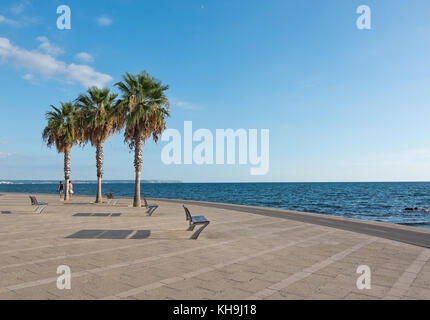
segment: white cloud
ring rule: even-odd
[[[89,54],[86,52],[81,52],[75,55],[75,57],[76,59],[86,63],[89,63],[94,62],[94,58]]]
[[[60,48],[59,47],[52,44],[50,42],[47,37],[43,36],[40,36],[35,39],[41,42],[41,43],[38,48],[39,50],[40,51],[53,56],[57,56],[64,53],[64,51]]]
[[[9,63],[30,73],[35,73],[49,79],[54,79],[65,82],[72,83],[78,83],[86,87],[92,86],[103,87],[113,79],[110,75],[101,73],[96,71],[91,67],[86,65],[68,64],[62,61],[58,60],[50,54],[27,50],[14,45],[6,38],[0,37],[0,62],[5,63]]]
[[[99,87],[104,87],[106,83],[110,82],[113,78],[109,75],[96,72],[92,67],[85,65],[70,64],[68,67],[68,72],[70,77],[76,81],[80,82],[82,84],[86,87],[96,86]]]
[[[24,75],[23,76],[22,78],[26,80],[32,80],[34,77],[34,75],[30,73],[28,73]]]
[[[189,110],[199,110],[203,109],[203,108],[192,104],[192,103],[185,101],[173,101],[173,106],[175,106],[182,109]]]
[[[96,20],[99,26],[107,26],[111,25],[113,21],[112,20],[112,19],[106,16],[101,16],[96,19]]]
[[[1,15],[0,16],[0,24],[5,24],[13,26],[17,26],[20,24],[17,21],[7,18]]]
[[[14,5],[10,8],[10,10],[13,14],[18,15],[22,13],[25,9],[26,7],[30,5],[30,1],[28,0],[24,0],[19,3]]]

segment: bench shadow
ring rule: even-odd
[[[73,214],[73,216],[78,217],[89,217],[87,216],[96,217],[106,217],[110,216],[113,217],[117,217],[121,216],[121,213],[75,213],[77,214]]]
[[[145,239],[149,237],[152,231],[148,230],[136,230],[138,231],[132,230],[81,230],[64,238],[75,239]],[[130,237],[131,233],[133,235]]]
[[[12,211],[11,211],[5,210],[7,211],[1,211],[1,214],[12,214]]]
[[[115,230],[93,229],[89,230],[85,229],[65,237],[67,239],[117,239],[115,240],[123,239],[127,239],[138,240],[145,239],[170,240],[188,240],[193,232],[181,230],[159,231],[154,232],[150,230]]]

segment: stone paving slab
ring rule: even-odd
[[[54,195],[36,195],[38,200],[50,203],[41,214],[34,213],[25,194],[1,193],[0,210],[9,214],[0,214],[0,299],[282,299],[430,299],[430,249],[381,237],[333,227],[336,218],[328,217],[330,227],[319,221],[314,223],[257,214],[243,206],[238,210],[227,206],[221,207],[199,203],[187,203],[193,214],[204,214],[211,222],[197,240],[190,240],[183,208],[176,201],[150,200],[159,204],[157,212],[151,217],[146,216],[145,208],[130,208],[131,199],[119,198],[116,206],[92,204],[92,197],[76,196],[66,204]],[[63,264],[71,269],[71,290],[57,289],[57,268]],[[357,289],[357,267],[361,265],[368,265],[371,271],[371,289]],[[399,227],[402,232],[413,232],[417,228]],[[364,222],[370,226],[379,227],[378,223]],[[384,228],[398,228],[384,223]],[[424,230],[423,236],[430,235]]]

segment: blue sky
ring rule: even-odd
[[[403,1],[399,0],[305,0],[217,0],[105,1],[3,0],[0,4],[0,79],[2,86],[0,105],[0,180],[17,179],[60,179],[62,175],[63,157],[42,143],[41,133],[45,123],[44,113],[51,104],[72,100],[90,84],[113,86],[125,71],[135,73],[145,70],[170,86],[171,115],[167,127],[182,130],[184,121],[191,120],[195,129],[270,129],[270,171],[265,176],[250,176],[250,165],[164,165],[160,156],[164,144],[148,142],[144,149],[143,179],[174,179],[193,182],[248,181],[430,181],[430,137],[428,124],[430,117],[430,21],[428,17],[430,2],[426,0]],[[132,155],[119,135],[108,140],[105,147],[105,179],[133,179]],[[83,149],[75,147],[72,152],[72,179],[95,179],[95,151],[88,145]],[[357,30],[357,6],[367,4],[372,9],[372,30]],[[72,30],[58,30],[56,8],[63,3],[71,7]]]

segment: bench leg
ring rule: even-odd
[[[147,210],[147,216],[151,216],[158,207],[157,205],[156,207],[152,207]]]
[[[42,211],[48,206],[44,205],[41,205],[40,207],[39,205],[36,211],[38,214],[42,213]]]
[[[203,224],[202,225],[198,230],[191,235],[190,239],[192,239],[196,240],[201,232],[208,226],[210,222],[209,221]],[[193,228],[194,230],[194,227]]]
[[[195,223],[194,225],[191,221],[187,230],[188,231],[193,231],[195,227]]]

